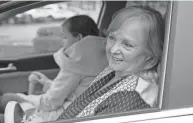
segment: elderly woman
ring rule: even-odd
[[[147,7],[131,7],[120,10],[116,13],[108,29],[107,33],[106,52],[109,64],[109,66],[96,77],[91,86],[85,91],[73,102],[68,106],[60,116],[57,120],[72,118],[106,114],[111,113],[126,112],[137,109],[151,108],[156,106],[156,103],[158,95],[158,87],[156,83],[147,81],[142,78],[142,75],[148,71],[152,71],[156,69],[161,60],[163,43],[164,33],[164,27],[162,18],[159,12]],[[14,113],[15,117],[15,121],[19,121],[26,123],[36,123],[31,118],[27,118],[22,121],[23,113],[21,108],[18,104]]]

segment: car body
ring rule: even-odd
[[[192,12],[193,8],[193,2],[173,1],[168,5],[167,14],[162,16],[167,17],[166,22],[166,27],[164,51],[161,68],[162,71],[160,80],[158,84],[160,88],[160,93],[158,101],[159,102],[157,108],[146,110],[142,110],[108,115],[83,118],[79,118],[70,120],[72,122],[78,122],[86,120],[97,120],[102,118],[111,121],[108,117],[112,117],[113,121],[119,122],[118,119],[124,116],[127,116],[130,118],[137,116],[144,115],[150,113],[158,114],[163,112],[166,116],[158,115],[157,119],[167,117],[175,117],[182,118],[182,114],[177,114],[184,110],[180,110],[175,114],[169,115],[169,113],[164,111],[171,111],[174,109],[187,108],[191,108],[193,104],[193,98],[190,96],[193,92],[193,64],[193,57],[190,55],[193,51],[193,41],[192,43],[193,36],[192,32],[193,22],[193,17],[190,13]],[[19,56],[15,57],[10,56],[6,57],[1,56],[0,65],[0,81],[1,79],[0,88],[0,93],[13,92],[20,92],[24,93],[28,91],[28,83],[27,78],[31,72],[35,70],[40,71],[47,75],[49,78],[53,79],[58,72],[58,67],[55,62],[53,58],[53,52],[51,53],[25,55],[23,54],[30,50],[26,47],[21,50],[21,46],[17,45],[18,49],[14,51],[16,52],[20,48]],[[35,1],[31,2],[21,1],[13,1],[1,4],[0,5],[0,20],[6,19],[34,8],[39,7],[43,5],[47,5],[50,1]],[[114,13],[118,10],[125,7],[127,3],[126,1],[103,1],[103,5],[99,15],[98,22],[97,23],[101,33],[105,32],[111,20]],[[41,28],[38,27],[38,29],[32,33],[37,34],[37,30],[45,30],[50,29],[52,30],[59,27],[59,23],[58,25],[52,25],[51,27]],[[8,49],[5,45],[1,45],[1,53],[4,54],[14,47],[12,47],[13,43],[9,42],[12,45],[7,45],[12,48]],[[2,33],[0,36],[1,40],[7,40],[6,34]],[[186,115],[192,115],[193,112],[183,114]],[[23,33],[22,38],[27,38]],[[129,122],[126,117],[124,122]],[[1,26],[2,30],[5,30],[4,26]],[[58,121],[58,123],[62,123],[66,121]],[[11,62],[12,66],[8,67]],[[138,121],[136,118],[133,122]],[[45,38],[49,38],[47,35]],[[155,123],[156,121],[155,117],[154,119]]]

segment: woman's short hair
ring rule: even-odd
[[[146,24],[148,29],[148,39],[146,39],[148,42],[148,48],[147,50],[151,53],[152,57],[152,58],[156,58],[158,62],[157,62],[158,64],[161,59],[163,49],[164,37],[164,22],[161,14],[157,11],[147,6],[148,7],[140,6],[130,6],[130,7],[122,9],[118,11],[114,14],[113,19],[107,30],[107,36],[109,32],[115,31],[120,28],[124,21],[130,18],[135,17],[139,17],[139,18],[141,22]],[[157,65],[156,63],[155,65]]]
[[[68,28],[71,33],[75,36],[80,33],[80,35],[81,33],[83,37],[90,35],[97,36],[99,35],[99,30],[96,23],[95,23],[93,19],[86,15],[76,15],[78,16],[74,16],[66,20],[62,25],[62,27],[67,25],[66,24],[70,25],[68,27]]]

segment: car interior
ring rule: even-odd
[[[8,57],[1,57],[0,64],[0,81],[1,79],[0,94],[10,92],[18,93],[19,92],[27,94],[29,85],[28,78],[29,74],[33,71],[39,71],[43,73],[51,79],[54,79],[57,74],[59,70],[57,65],[54,60],[53,56],[53,52],[54,52],[61,48],[61,44],[62,38],[60,35],[60,29],[59,25],[45,26],[37,29],[34,36],[31,41],[33,45],[33,50],[38,51],[32,55],[20,55]],[[131,5],[141,5],[145,4],[151,7],[157,7],[159,12],[160,11],[164,18],[166,18],[168,13],[169,7],[169,2],[149,2],[149,3],[141,1],[137,2],[138,1],[101,1],[102,3],[97,22],[100,32],[100,36],[105,36],[105,32],[107,29],[112,19],[114,13],[122,8],[127,7]],[[0,21],[6,20],[11,17],[13,17],[18,14],[36,8],[51,4],[56,4],[62,1],[16,1],[8,2],[2,1],[0,4]],[[10,52],[5,50],[4,52]],[[70,1],[64,1],[67,2],[72,2]],[[24,50],[20,52],[25,52]],[[161,7],[157,5],[161,5]]]

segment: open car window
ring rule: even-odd
[[[59,2],[43,6],[36,8],[20,13],[19,13],[12,17],[10,17],[5,20],[0,22],[1,23],[0,28],[0,59],[9,59],[16,58],[20,56],[25,57],[40,55],[42,55],[50,53],[54,53],[62,47],[62,43],[63,37],[61,36],[61,32],[60,25],[67,19],[73,16],[80,15],[84,14],[90,16],[97,24],[102,9],[103,1],[73,1],[71,2]],[[160,12],[166,23],[165,26],[165,31],[164,52],[162,58],[161,67],[159,73],[159,82],[157,83],[159,87],[159,95],[157,99],[157,104],[153,110],[146,110],[144,111],[138,110],[130,112],[124,112],[124,115],[129,115],[139,113],[153,112],[162,109],[162,102],[164,87],[163,89],[165,79],[165,75],[167,60],[170,29],[171,14],[172,6],[172,2],[166,1],[154,1],[150,2],[146,1],[125,1],[125,6],[123,7],[128,7],[133,5],[148,6]],[[116,1],[113,3],[108,2],[109,6],[112,5],[118,4],[119,1]],[[93,118],[101,118],[101,116],[86,117],[88,120]],[[107,115],[109,114],[105,114],[104,117],[117,116],[117,114]],[[85,119],[85,117],[81,118],[75,118],[75,122],[81,119],[80,121]],[[108,25],[107,22],[110,21],[103,20],[106,25]],[[60,123],[65,122],[62,120],[56,122]],[[109,10],[106,9],[105,11],[107,14]],[[123,115],[120,112],[118,115]]]
[[[0,22],[0,59],[10,59],[19,57],[26,57],[38,55],[43,55],[43,54],[56,52],[58,50],[62,47],[62,42],[63,38],[60,34],[61,30],[60,29],[61,24],[67,19],[74,16],[79,15],[88,15],[97,23],[102,6],[103,2],[101,1],[73,1],[69,2],[58,2],[31,9],[27,11],[19,13],[14,16],[5,19]]]

